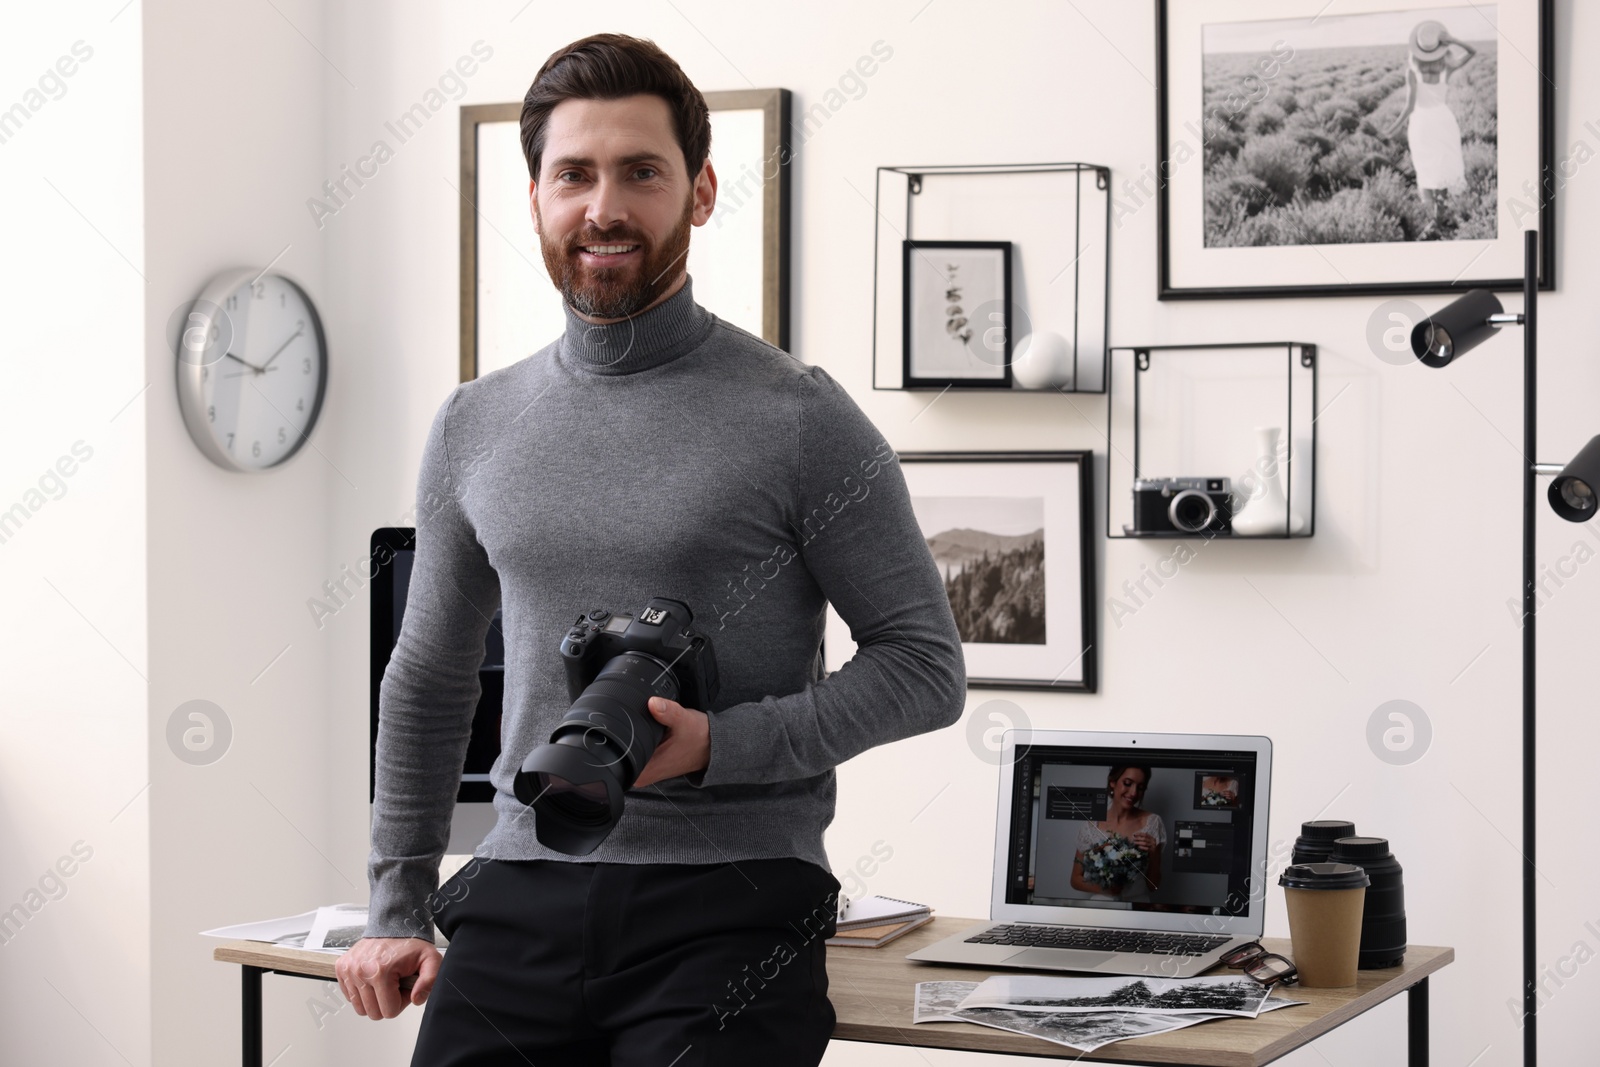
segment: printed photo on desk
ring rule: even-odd
[[[969,686],[1094,692],[1097,684],[1093,590],[1093,542],[1090,536],[1092,452],[904,453],[900,457],[914,512],[943,579],[963,642]]]

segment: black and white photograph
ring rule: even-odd
[[[1161,101],[1163,297],[1203,288],[1210,294],[1417,291],[1451,288],[1460,278],[1503,289],[1518,283],[1521,230],[1547,227],[1549,198],[1538,191],[1549,161],[1544,94],[1537,62],[1544,32],[1538,0],[1440,6],[1380,2],[1359,13],[1328,11],[1325,5],[1291,2],[1230,4],[1224,18],[1192,0],[1163,3],[1163,89]]]
[[[904,296],[903,301],[903,370],[905,386],[990,386],[1010,389],[1012,381],[1011,241],[903,241]]]
[[[348,949],[362,937],[368,918],[367,905],[348,903],[319,907],[304,943],[305,949],[329,952],[340,952]]]
[[[965,1021],[1038,1038],[1088,1053],[1115,1041],[1170,1032],[1221,1017],[1213,1015],[1179,1015],[1148,1013],[1105,1012],[1062,1014],[1043,1014],[1035,1012],[988,1008],[975,1008],[958,1011],[954,1021]]]
[[[1206,25],[1202,30],[1205,115],[1205,245],[1211,247],[1493,239],[1498,227],[1496,4]],[[1259,68],[1264,58],[1283,67],[1276,78],[1266,79]]]
[[[1030,452],[1026,453],[902,453],[902,468],[918,523],[943,580],[965,651],[969,686],[1053,689],[1093,692],[1096,686],[1091,519],[1091,452]]]
[[[916,983],[912,1023],[941,1022],[954,1022],[963,1021],[953,1015],[961,1003],[977,986],[977,982],[945,981],[931,981]]]
[[[912,505],[923,531],[939,531],[925,537],[941,573],[963,643],[1045,644],[1044,498],[1037,496],[1018,497],[912,497]]]
[[[1069,977],[1018,975],[998,975],[985,980],[961,1003],[961,1009],[986,1008],[1044,1012],[1099,1012],[1108,1011],[1167,1014],[1217,1014],[1256,1017],[1267,997],[1271,987],[1239,974],[1185,979],[1164,979],[1141,976],[1127,977]]]

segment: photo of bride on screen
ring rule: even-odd
[[[1111,767],[1107,779],[1107,810],[1105,819],[1083,822],[1078,835],[1071,876],[1071,886],[1095,900],[1147,901],[1160,885],[1162,853],[1168,836],[1161,816],[1141,807],[1153,774],[1149,766],[1124,765]]]
[[[1017,903],[1157,911],[1210,912],[1228,908],[1231,895],[1251,873],[1241,865],[1247,863],[1253,796],[1250,778],[1229,760],[1206,766],[1186,753],[1152,751],[1148,753],[1106,753],[1105,760],[1056,760],[1043,753],[1030,754],[1031,802],[1024,818],[1028,823],[1028,845],[1020,862],[1027,874],[1017,882]]]

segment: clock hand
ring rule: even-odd
[[[253,376],[270,371],[274,371],[278,368],[263,368],[260,370],[253,369],[248,373]],[[234,372],[223,376],[229,378],[246,376],[246,372]]]
[[[263,367],[258,367],[229,352],[225,354],[225,358],[230,358],[248,367],[255,373],[262,373]]]
[[[272,355],[259,369],[263,371],[268,368],[281,352],[295,339],[303,332],[303,325],[295,331]]]

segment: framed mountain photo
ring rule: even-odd
[[[901,464],[919,525],[939,568],[963,642],[969,686],[1094,692],[1097,687],[1093,543],[1090,530],[1092,510],[1092,455],[1091,451],[998,453],[901,453]]]

